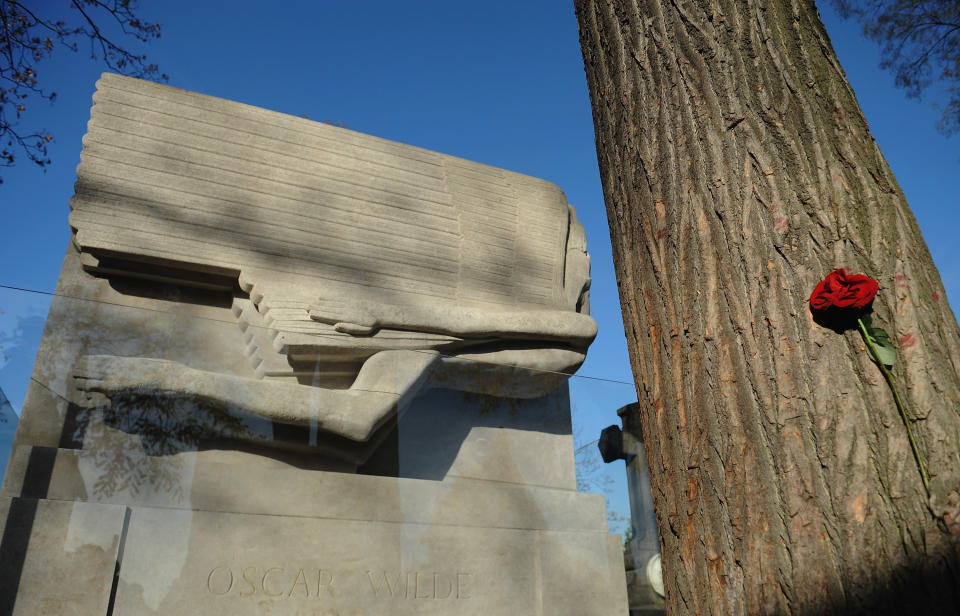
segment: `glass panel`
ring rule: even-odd
[[[3,475],[11,450],[22,403],[27,390],[51,297],[47,294],[0,287],[0,479]]]
[[[589,312],[590,265],[584,229],[559,187],[542,180],[338,128],[135,79],[105,74],[99,79],[70,208],[71,239],[53,298],[7,290],[0,333],[5,355],[1,384],[20,416],[0,499],[0,517],[5,523],[0,552],[0,614],[262,614],[346,616],[357,614],[612,614],[627,611],[623,539],[609,530],[632,532],[626,505],[637,500],[619,467],[596,463],[596,439],[619,407],[634,400],[632,383],[574,377],[597,331]],[[613,506],[609,514],[603,496],[578,491],[573,421],[575,413],[583,482],[606,492]]]
[[[0,386],[10,399],[9,415],[25,414],[4,485],[0,519],[24,532],[14,541],[8,533],[1,551],[5,569],[13,573],[2,592],[16,598],[16,613],[53,613],[66,599],[30,590],[64,578],[71,605],[85,613],[195,613],[199,608],[233,614],[256,613],[263,605],[288,614],[447,613],[462,609],[507,613],[535,611],[538,601],[559,613],[598,613],[598,592],[615,608],[615,579],[624,573],[623,536],[644,539],[630,515],[631,495],[622,463],[602,464],[597,447],[600,429],[617,420],[615,411],[635,399],[633,384],[564,374],[525,356],[542,354],[542,348],[524,343],[466,354],[449,341],[407,333],[394,332],[390,350],[371,349],[378,336],[310,330],[308,307],[297,319],[255,321],[248,296],[237,290],[184,288],[100,276],[86,293],[47,295],[0,289],[3,358]],[[646,566],[647,553],[626,553],[630,572]],[[551,588],[547,597],[531,591],[538,582]],[[345,341],[364,344],[362,350],[337,348]],[[608,502],[580,491],[603,492]]]

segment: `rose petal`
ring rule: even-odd
[[[851,310],[859,310],[868,306],[875,297],[879,288],[877,282],[867,276],[860,274],[850,274],[844,269],[837,269],[826,276],[823,280],[818,283],[810,297],[810,303],[811,309],[821,311],[834,309]]]

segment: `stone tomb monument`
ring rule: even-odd
[[[98,83],[69,217],[72,234],[23,410],[0,500],[0,613],[22,615],[230,615],[339,616],[429,614],[625,615],[627,606],[619,537],[608,535],[602,497],[576,493],[566,378],[581,364],[597,327],[588,314],[589,262],[582,228],[558,187],[544,181],[310,121],[108,73]]]

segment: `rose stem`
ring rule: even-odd
[[[931,494],[928,475],[921,457],[910,426],[910,422],[908,418],[901,399],[890,372],[881,360],[862,320],[859,318],[857,319],[861,335],[869,348],[874,362],[880,369],[885,379],[893,394],[896,405],[907,432],[908,439],[911,446],[912,452],[919,469],[926,493],[929,499]]]

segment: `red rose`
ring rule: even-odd
[[[859,310],[868,306],[878,292],[878,283],[869,277],[861,274],[849,274],[843,269],[838,269],[828,275],[825,279],[818,283],[810,297],[810,306],[813,311],[825,311],[835,309],[844,309]]]

